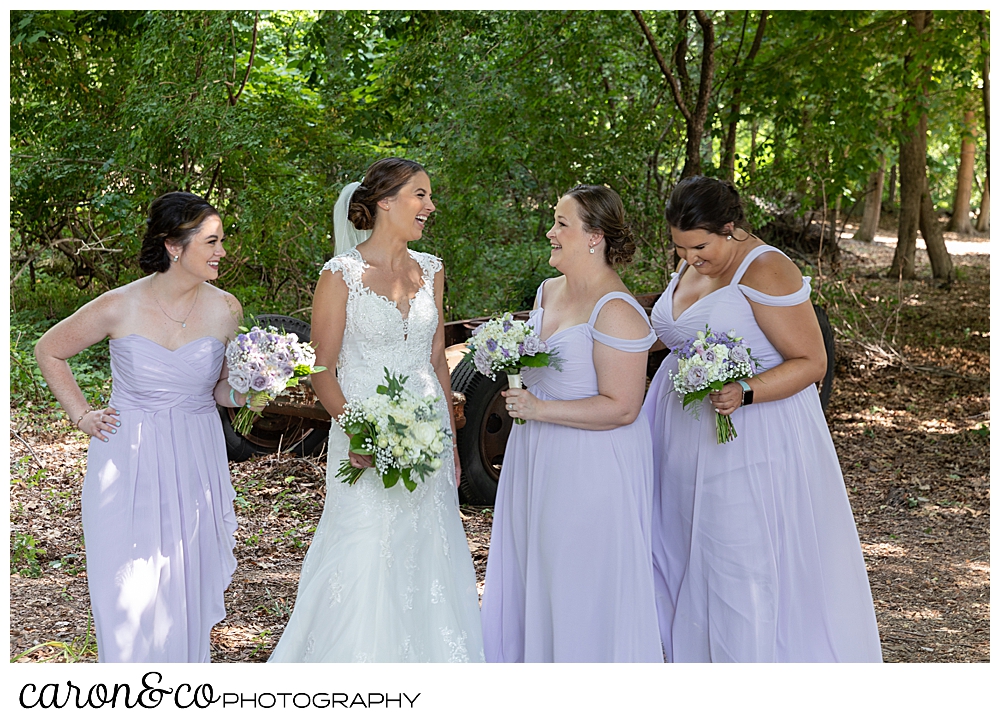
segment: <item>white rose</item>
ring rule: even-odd
[[[428,422],[422,422],[415,425],[412,429],[413,436],[420,445],[425,448],[430,446],[434,442],[437,435],[437,430],[435,426]]]

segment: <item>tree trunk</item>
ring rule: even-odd
[[[880,217],[885,171],[885,161],[884,156],[881,160],[879,169],[871,174],[866,190],[865,203],[862,220],[859,229],[854,235],[854,240],[872,242],[876,236]]]
[[[970,220],[970,210],[975,158],[975,112],[970,110],[965,113],[964,118],[959,167],[951,218],[947,226],[947,230],[966,235],[971,234],[973,230]]]
[[[722,154],[723,176],[730,181],[735,181],[735,154],[737,129],[741,107],[741,98],[743,83],[747,73],[760,47],[766,24],[768,11],[760,11],[757,29],[753,43],[747,57],[743,62],[738,76],[735,80],[735,86],[732,92],[732,98],[730,106],[730,120]]]
[[[932,11],[909,11],[909,27],[914,34],[904,57],[904,77],[913,78],[906,89],[901,111],[904,125],[900,147],[899,167],[900,185],[900,207],[897,245],[889,272],[890,276],[905,279],[915,278],[916,235],[919,226],[923,232],[935,277],[950,282],[954,272],[934,214],[926,183],[927,105],[926,80],[930,72],[927,60],[917,61],[915,54],[927,40],[925,36],[930,30]],[[912,128],[906,127],[906,118],[912,114],[911,108],[917,111],[917,122]]]
[[[708,113],[715,65],[714,54],[714,23],[705,11],[697,10],[693,12],[702,31],[702,58],[696,99],[691,97],[690,84],[686,63],[688,11],[677,11],[682,38],[672,57],[672,62],[676,65],[677,73],[676,77],[661,52],[650,29],[642,16],[641,11],[633,10],[634,15],[668,84],[676,104],[685,120],[686,134],[685,161],[681,178],[702,174],[701,145]]]
[[[990,227],[990,204],[989,181],[989,176],[987,172],[987,177],[985,181],[977,221],[976,230],[980,232],[988,232]]]
[[[940,280],[946,284],[950,284],[955,278],[955,274],[953,264],[946,247],[941,226],[937,219],[932,200],[929,192],[925,174],[920,202],[919,224],[921,233],[924,238],[934,278]]]
[[[897,164],[893,164],[890,169],[887,194],[887,206],[889,210],[892,210],[896,202],[896,193],[898,174],[898,169]]]
[[[982,33],[980,37],[983,59],[983,98],[986,140],[985,153],[986,175],[976,229],[981,232],[989,232],[990,220],[989,190],[990,186],[990,110],[989,87],[989,51],[987,47],[989,29],[985,21],[985,13],[981,9],[980,13]]]

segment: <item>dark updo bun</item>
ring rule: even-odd
[[[165,246],[167,242],[185,248],[194,233],[210,215],[220,216],[218,211],[201,196],[185,192],[170,192],[155,199],[150,206],[146,229],[139,255],[139,265],[144,273],[165,272],[170,268],[171,256]]]
[[[375,162],[367,170],[360,186],[353,193],[348,211],[348,218],[357,229],[366,230],[374,228],[378,201],[396,196],[402,187],[406,185],[415,174],[426,170],[418,163],[400,158],[390,157]]]
[[[731,182],[702,176],[694,176],[682,180],[674,187],[666,207],[666,220],[670,226],[681,231],[689,231],[697,229],[720,235],[726,235],[725,226],[730,223],[747,231],[744,210],[738,192]]]
[[[631,262],[636,250],[636,245],[630,226],[625,217],[624,206],[618,194],[608,187],[601,185],[579,185],[566,192],[565,196],[573,197],[579,205],[581,218],[586,232],[603,231],[605,243],[605,258],[608,264],[615,266],[627,265]]]

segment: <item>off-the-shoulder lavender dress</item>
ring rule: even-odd
[[[223,434],[213,395],[224,357],[224,343],[213,337],[202,337],[172,351],[142,336],[134,334],[109,341],[113,387],[110,405],[119,412],[120,426],[106,443],[91,437],[82,502],[88,581],[100,662],[210,662],[209,635],[213,625],[225,617],[223,596],[237,563],[233,554],[236,518]]]
[[[484,645],[488,662],[663,662],[656,617],[651,552],[652,451],[649,427],[641,417],[632,424],[601,432],[530,420],[513,428],[506,449],[497,495],[482,606]],[[548,340],[562,358],[562,372],[552,368],[523,370],[526,387],[541,400],[577,400],[599,394],[593,358],[595,342],[628,352],[644,353],[655,340],[653,332],[641,340],[623,340],[598,332],[593,326],[604,303],[614,298],[625,299],[645,317],[643,309],[629,295],[617,291],[600,298],[588,322],[556,332]],[[543,283],[528,323],[541,330]]]
[[[669,662],[736,662],[881,661],[880,644],[865,564],[838,460],[814,385],[788,398],[741,407],[731,417],[739,437],[725,444],[717,444],[713,409],[706,399],[698,421],[683,408],[666,373],[677,371],[677,359],[672,354],[663,362],[647,393],[643,411],[652,427],[656,476],[653,519],[653,546],[660,631]],[[810,279],[805,277],[801,291],[782,297],[769,296],[739,283],[748,266],[761,254],[778,250],[764,244],[750,251],[727,286],[703,297],[674,319],[673,294],[686,265],[682,265],[651,313],[655,333],[669,347],[676,346],[706,327],[743,336],[765,371],[783,362],[782,357],[759,328],[748,300],[768,306],[793,306],[810,300]]]

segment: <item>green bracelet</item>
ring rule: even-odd
[[[235,390],[231,386],[230,390],[229,397],[232,403],[233,407],[238,407],[243,406],[236,402],[235,395]]]

